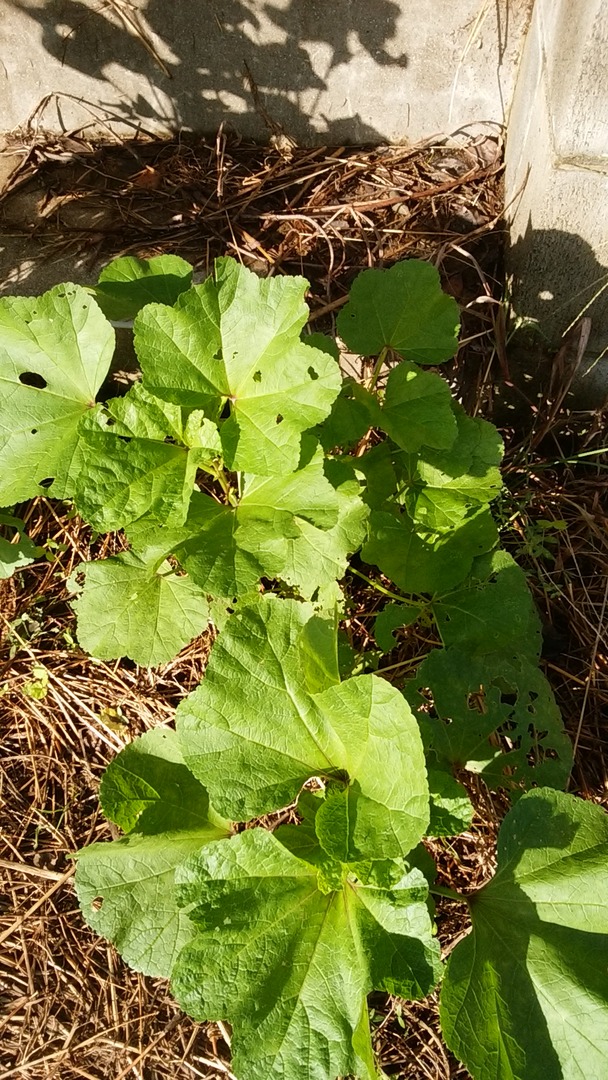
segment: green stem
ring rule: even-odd
[[[466,903],[466,898],[451,888],[437,885],[433,885],[429,887],[429,891],[434,894],[447,898],[460,903]]]
[[[227,479],[223,467],[219,466],[214,469],[215,476],[226,496],[230,505],[235,507],[238,503],[238,499],[235,495]]]
[[[389,350],[389,346],[385,346],[381,351],[377,359],[371,376],[367,388],[370,391],[374,389],[378,380],[382,368],[385,362]]]
[[[374,589],[406,606],[421,608],[423,605],[399,595],[371,579],[351,565],[350,569],[352,573],[364,581]]]

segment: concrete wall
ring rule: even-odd
[[[537,319],[546,335],[556,343],[581,312],[592,319],[586,387],[599,379],[606,388],[606,364],[594,365],[595,358],[608,348],[608,0],[536,0],[508,127],[506,189],[510,209],[512,246],[509,263],[513,276],[513,304],[518,314]]]
[[[533,0],[103,0],[0,0],[0,131],[20,126],[47,95],[53,95],[43,111],[43,125],[54,130],[88,124],[101,133],[110,116],[113,128],[127,134],[139,125],[156,134],[179,126],[205,133],[214,132],[222,121],[230,121],[245,135],[263,139],[269,135],[243,75],[247,63],[269,115],[301,144],[407,142],[481,123],[503,123],[511,99],[519,55]]]

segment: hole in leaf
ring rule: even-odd
[[[220,361],[222,361],[223,357],[222,351],[220,347],[213,357],[213,360]]]
[[[517,702],[517,694],[505,692],[501,691],[500,696],[501,705],[502,704],[510,706],[514,706]]]
[[[95,911],[101,910],[103,903],[103,897],[95,897],[91,902],[91,909]]]
[[[315,369],[311,366],[308,369],[308,373],[311,379],[311,380],[316,381],[319,377],[319,376]]]
[[[33,435],[37,434],[37,428],[36,430],[35,428],[31,430],[31,434]]]
[[[283,422],[284,418],[281,414],[278,414],[275,421],[277,425],[281,424]]]
[[[49,488],[54,481],[54,477],[48,477],[39,481],[39,486],[45,488]]]
[[[230,404],[227,399],[220,415],[220,419],[224,420],[229,418],[230,414]]]
[[[19,375],[19,381],[24,385],[36,388],[43,389],[47,387],[47,382],[40,374],[33,372],[24,372]]]
[[[257,383],[260,383],[262,378],[262,374],[260,370],[259,370],[254,373],[253,377],[253,381]]]

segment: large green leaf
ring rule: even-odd
[[[203,683],[178,707],[178,729],[187,763],[207,788],[219,811],[235,820],[245,820],[280,808],[292,801],[309,778],[317,777],[341,787],[346,808],[343,819],[348,825],[345,843],[350,859],[395,857],[406,853],[419,841],[428,822],[428,798],[423,753],[418,728],[402,695],[385,681],[373,675],[357,676],[319,691],[317,682],[311,683],[304,660],[309,653],[301,638],[312,613],[305,604],[264,596],[256,605],[237,610],[214,645]],[[337,642],[335,632],[318,645],[330,657],[336,654]]]
[[[349,349],[361,355],[372,356],[379,354],[383,348],[390,347],[405,359],[424,364],[437,364],[452,357],[458,348],[459,312],[457,303],[442,291],[438,272],[431,264],[417,260],[408,260],[397,263],[388,270],[368,269],[359,274],[351,288],[349,301],[338,315],[337,324],[338,333]]]
[[[450,448],[456,439],[457,427],[452,405],[451,391],[444,379],[434,373],[422,370],[413,363],[402,362],[391,370],[387,382],[380,424],[398,446],[408,452],[417,452],[422,447],[433,447],[445,450]]]
[[[40,297],[0,297],[0,505],[7,505],[49,492],[57,499],[70,495],[70,476],[78,446],[78,429],[81,419],[94,404],[96,395],[109,369],[114,347],[114,332],[93,299],[79,285],[58,285]],[[40,487],[41,481],[52,480],[52,487]]]
[[[235,505],[222,505],[203,493],[194,493],[185,525],[177,529],[152,528],[144,522],[128,530],[136,551],[144,544],[164,540],[163,554],[173,553],[199,586],[213,595],[231,598],[251,591],[261,577],[280,578],[307,598],[345,574],[348,554],[358,548],[364,536],[368,510],[360,499],[360,485],[348,465],[324,460],[321,450],[312,448],[309,438],[304,438],[307,457],[297,472],[280,477],[242,476],[241,497]]]
[[[146,733],[124,749],[106,771],[101,789],[102,807],[108,816],[130,834],[110,843],[95,843],[77,854],[76,890],[84,917],[91,927],[114,944],[130,967],[151,975],[168,977],[179,952],[192,935],[193,929],[186,913],[178,906],[175,891],[175,867],[205,844],[229,835],[228,825],[210,811],[207,793],[185,766],[174,731],[158,728]]]
[[[399,515],[383,511],[372,511],[370,518],[369,536],[362,548],[362,557],[366,562],[374,564],[406,593],[444,593],[462,582],[470,572],[474,558],[488,551],[496,545],[498,538],[496,527],[489,511],[482,510],[463,523],[460,527],[447,534],[426,538],[418,532],[414,523],[406,512]]]
[[[210,617],[210,609],[206,593],[187,576],[179,575],[167,561],[158,562],[153,551],[151,558],[145,553],[125,552],[107,559],[81,565],[85,575],[84,589],[72,605],[77,615],[77,634],[80,645],[91,655],[101,659],[114,659],[126,656],[143,666],[155,666],[171,660],[187,644],[207,627]]]
[[[361,498],[360,484],[353,469],[346,460],[327,460],[324,466],[324,472],[335,492],[337,503],[337,521],[333,527],[322,530],[305,518],[298,520],[298,532],[275,540],[268,538],[259,556],[267,576],[275,576],[297,589],[307,600],[344,576],[348,565],[348,556],[357,551],[365,537],[369,511]]]
[[[419,999],[433,987],[439,975],[438,950],[425,904],[426,882],[416,869],[388,890],[364,885],[352,878],[336,884],[336,892],[319,891],[315,866],[294,856],[271,834],[255,828],[191,859],[177,872],[179,895],[196,927],[196,937],[183,949],[173,973],[172,988],[181,1006],[198,1020],[227,1018],[233,1026],[233,1071],[240,1080],[330,1080],[350,1074],[369,1080],[376,1077],[369,1034],[366,994],[374,988]]]
[[[534,660],[540,655],[542,640],[540,620],[524,573],[507,552],[499,550],[475,560],[471,576],[462,587],[435,599],[432,608],[444,645],[455,645],[474,654],[513,651]]]
[[[408,501],[408,507],[415,521],[429,530],[450,530],[459,525],[483,505],[492,501],[500,492],[502,481],[499,466],[503,451],[503,443],[495,427],[482,419],[468,417],[460,407],[454,406],[459,435],[448,450],[424,448],[417,462],[417,476],[412,493]]]
[[[155,394],[181,405],[203,409],[209,417],[217,418],[226,402],[231,414],[220,426],[225,460],[230,468],[263,475],[295,472],[300,458],[300,435],[327,417],[342,385],[339,367],[332,355],[301,342],[300,333],[309,313],[303,298],[308,286],[303,278],[276,277],[262,280],[230,258],[216,259],[214,276],[180,296],[173,308],[149,304],[138,316],[135,323],[135,344],[143,372],[145,385]]]
[[[608,1075],[608,817],[601,808],[555,791],[538,790],[528,793],[505,818],[499,836],[497,873],[487,886],[469,898],[473,928],[470,936],[459,942],[449,958],[441,996],[441,1023],[446,1042],[477,1080],[601,1080]]]
[[[198,467],[213,456],[213,450],[196,446],[197,438],[187,439],[186,434],[191,428],[179,407],[154,398],[140,385],[136,385],[124,398],[112,399],[106,407],[99,406],[79,425],[84,457],[74,483],[74,498],[80,514],[99,531],[123,529],[143,517],[158,524],[181,525],[186,517]]]
[[[571,767],[572,749],[570,741],[563,729],[560,713],[549,684],[534,662],[518,654],[480,656],[455,646],[432,651],[422,664],[407,691],[408,700],[415,708],[416,700],[426,702],[420,720],[426,746],[458,769],[465,768],[482,775],[488,785],[519,789],[537,784],[560,788],[565,784]],[[418,697],[417,688],[429,689],[432,696],[435,716],[429,716],[426,698]]]
[[[132,320],[143,306],[152,302],[159,302],[169,305],[174,304],[180,294],[190,288],[192,283],[192,266],[178,256],[166,254],[146,259],[126,256],[115,259],[101,271],[95,293],[98,304],[109,319],[116,321]]]

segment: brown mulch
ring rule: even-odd
[[[469,358],[470,376],[485,354],[496,314],[493,302],[501,292],[502,142],[483,136],[457,148],[425,143],[411,147],[291,149],[286,156],[271,148],[247,144],[220,132],[214,142],[186,135],[166,141],[143,139],[95,145],[75,134],[58,139],[32,129],[9,136],[2,155],[10,171],[0,192],[0,227],[4,233],[31,237],[27,258],[47,263],[67,255],[86,269],[121,254],[151,255],[170,252],[188,259],[199,273],[206,274],[215,256],[229,254],[261,274],[300,273],[312,283],[309,301],[316,329],[331,328],[331,317],[344,301],[354,275],[365,266],[387,265],[410,256],[431,259],[440,268],[444,285],[464,308],[464,338],[470,339]]]
[[[33,539],[46,545],[45,557],[10,581],[0,583],[0,872],[0,1077],[177,1080],[230,1077],[229,1030],[222,1024],[197,1025],[177,1009],[164,982],[132,974],[112,949],[85,928],[73,893],[71,852],[89,842],[113,836],[98,810],[97,793],[102,770],[125,742],[153,725],[170,722],[176,704],[201,678],[211,640],[203,635],[171,663],[150,672],[126,661],[109,664],[90,660],[77,648],[64,580],[81,560],[112,551],[113,538],[100,540],[62,508],[41,498],[23,509]],[[6,150],[15,166],[0,198],[0,221],[5,231],[31,236],[32,259],[46,260],[65,254],[94,262],[120,254],[180,253],[205,274],[214,256],[229,253],[260,273],[303,273],[311,283],[310,304],[316,328],[329,329],[357,271],[412,256],[432,259],[464,311],[464,342],[450,377],[471,410],[488,410],[494,381],[505,372],[505,309],[501,302],[502,231],[501,146],[494,140],[480,139],[458,149],[428,144],[407,148],[290,150],[288,156],[220,134],[214,143],[192,138],[92,145],[76,132],[60,140],[32,130],[13,135]],[[572,788],[600,802],[608,791],[606,709],[608,700],[606,469],[598,418],[554,418],[553,433],[539,443],[508,430],[507,487],[502,505],[503,538],[527,570],[547,627],[546,668],[578,750]],[[371,1030],[385,1073],[406,1080],[466,1080],[467,1075],[440,1043],[436,996],[412,1005],[374,994]],[[474,792],[478,812],[473,829],[456,841],[434,845],[443,883],[467,891],[491,876],[496,832],[505,807],[480,786]],[[465,908],[443,900],[438,907],[439,935],[446,954],[467,929]],[[399,678],[427,643],[407,631],[390,661]],[[353,630],[363,642],[369,625],[364,618]],[[361,585],[361,609],[375,603]]]

